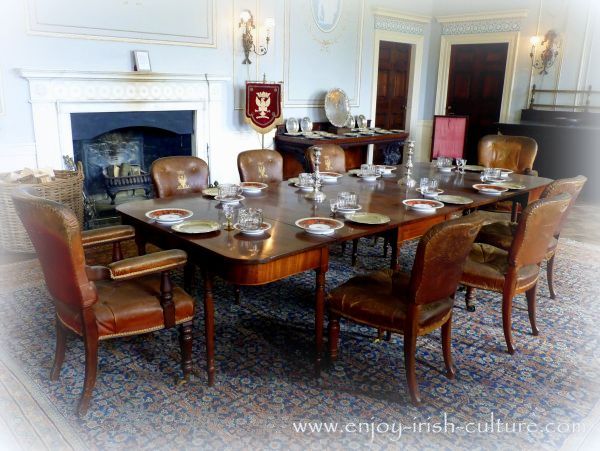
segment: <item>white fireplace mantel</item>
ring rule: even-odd
[[[224,86],[230,79],[226,77],[204,74],[174,74],[162,73],[61,71],[20,69],[19,74],[29,81],[36,149],[37,167],[63,167],[63,156],[73,156],[73,145],[70,113],[105,112],[191,110],[195,113],[193,155],[204,156],[203,152],[210,147],[210,130],[223,128],[224,113]]]

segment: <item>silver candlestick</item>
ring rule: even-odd
[[[407,154],[407,161],[405,164],[405,174],[398,182],[399,185],[405,186],[409,188],[414,188],[417,184],[416,180],[412,176],[413,160],[415,141],[413,140],[407,140],[406,143],[408,149]]]
[[[320,190],[321,186],[321,179],[319,169],[320,165],[321,147],[314,147],[314,155],[315,161],[314,161],[313,184],[313,191],[309,192],[305,197],[309,199],[313,200],[317,202],[322,202],[327,196]]]

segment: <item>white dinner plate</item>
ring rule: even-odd
[[[175,231],[180,233],[191,234],[197,234],[210,233],[219,230],[220,226],[218,222],[210,220],[204,220],[196,220],[184,221],[174,225],[171,228]]]

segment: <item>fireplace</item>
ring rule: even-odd
[[[192,142],[194,122],[194,111],[146,111],[136,112],[71,113],[74,160],[83,162],[86,194],[101,204],[108,196],[114,205],[117,193],[120,197],[136,194],[136,190],[142,189],[147,197],[151,193],[149,176],[147,174],[153,161],[163,156],[192,155]]]

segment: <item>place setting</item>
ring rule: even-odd
[[[187,209],[179,208],[165,208],[161,209],[157,209],[146,212],[145,215],[147,218],[159,224],[166,225],[173,225],[181,222],[189,218],[193,215],[193,212]]]
[[[445,191],[437,187],[439,183],[437,179],[433,178],[421,178],[420,180],[419,187],[415,189],[423,196],[427,198],[439,198],[437,197]]]
[[[354,192],[340,192],[336,198],[330,200],[330,204],[331,216],[333,217],[337,214],[343,215],[344,219],[355,223],[369,225],[377,225],[384,224],[390,221],[389,217],[382,214],[370,212],[362,212],[362,206],[358,203],[359,195]]]
[[[369,164],[362,164],[360,170],[356,175],[364,182],[373,182],[377,180],[381,175],[380,171],[378,170],[377,165]]]

